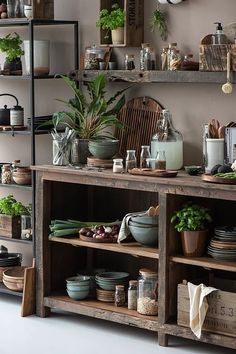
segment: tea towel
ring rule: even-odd
[[[201,335],[202,326],[204,322],[207,313],[208,307],[208,302],[206,296],[210,294],[212,292],[218,290],[218,289],[212,287],[208,287],[203,284],[197,285],[191,284],[193,283],[188,282],[188,289],[190,301],[190,327],[193,333],[200,339]]]

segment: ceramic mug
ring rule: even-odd
[[[24,5],[24,14],[26,18],[31,19],[33,18],[33,10],[31,5]]]

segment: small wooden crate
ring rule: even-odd
[[[218,290],[214,292],[207,296],[209,306],[208,310],[203,326],[203,330],[208,331],[215,333],[227,335],[234,337],[236,337],[236,293],[232,292]],[[177,316],[177,323],[182,326],[189,327],[189,314],[190,302],[188,293],[188,289],[187,285],[183,284],[178,284],[178,293]],[[234,285],[235,285],[235,281],[231,281]]]
[[[54,0],[32,0],[33,18],[34,19],[54,19]]]
[[[144,0],[119,0],[115,1],[111,0],[100,0],[100,10],[105,9],[111,10],[111,8],[114,3],[118,3],[119,6],[125,10],[126,17],[125,21],[124,34],[124,44],[118,45],[116,46],[124,46],[139,47],[143,41],[144,33]],[[107,30],[100,29],[100,41],[101,45],[110,45],[112,41],[107,42],[106,38]]]
[[[21,236],[21,220],[19,216],[12,216],[8,215],[0,214],[0,235],[5,237],[19,239]]]

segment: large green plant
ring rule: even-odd
[[[209,209],[197,204],[188,203],[183,206],[183,208],[175,212],[171,219],[171,223],[175,223],[175,228],[178,232],[187,231],[198,231],[206,229],[207,222],[208,223],[212,221],[212,219],[209,213]]]
[[[112,8],[110,12],[108,9],[102,9],[100,12],[100,19],[96,22],[96,26],[99,27],[103,29],[112,30],[116,29],[119,27],[124,27],[125,19],[125,13],[124,9],[120,8],[118,4],[116,3],[112,5]]]
[[[87,95],[79,88],[74,80],[66,76],[62,76],[62,77],[73,93],[74,97],[69,99],[68,101],[60,100],[59,101],[64,103],[69,110],[57,113],[53,118],[54,119],[53,124],[62,122],[64,120],[66,126],[76,131],[79,138],[92,140],[108,138],[113,138],[112,132],[104,131],[105,128],[121,128],[123,127],[122,123],[118,120],[117,115],[118,112],[125,103],[125,97],[123,93],[127,88],[124,89],[115,93],[112,97],[108,98],[105,89],[107,82],[106,76],[104,74],[100,74],[93,80],[87,83]]]
[[[11,33],[2,38],[0,38],[0,51],[6,53],[6,62],[11,62],[17,58],[22,56],[23,54],[24,56],[24,52],[21,47],[22,41],[20,38],[20,37],[15,31],[13,34]]]
[[[2,214],[14,216],[26,215],[30,215],[30,206],[28,207],[24,206],[21,202],[17,201],[13,196],[14,195],[9,195],[0,199],[0,214]]]

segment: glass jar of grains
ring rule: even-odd
[[[12,174],[11,165],[9,164],[4,164],[2,167],[2,174],[1,178],[2,180],[2,184],[11,184],[12,182]]]
[[[154,271],[147,269],[140,269],[139,272],[140,276],[138,282],[138,293],[137,308],[137,312],[143,315],[157,315],[158,313],[158,300],[157,302],[158,294],[158,273]]]
[[[120,307],[120,306],[124,306],[125,304],[125,294],[124,285],[116,285],[115,292],[115,306]]]

